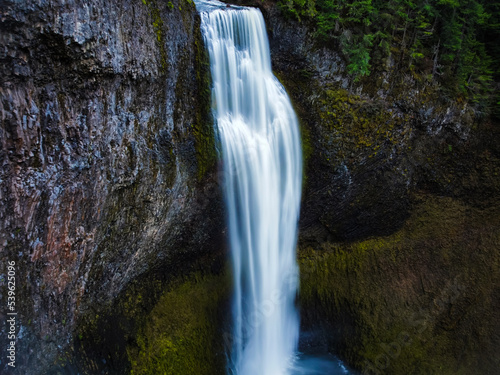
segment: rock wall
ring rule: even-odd
[[[392,234],[349,243],[329,242],[301,247],[299,261],[301,268],[301,301],[304,329],[318,332],[318,336],[326,345],[363,374],[369,375],[384,374],[471,374],[492,375],[497,374],[500,363],[498,352],[500,345],[499,303],[500,289],[499,245],[500,241],[498,206],[478,208],[453,198],[423,194],[414,199],[410,216],[400,230]]]
[[[391,55],[382,65],[372,66],[372,75],[356,80],[347,73],[345,58],[335,40],[326,45],[318,42],[310,24],[286,18],[275,1],[249,1],[239,2],[261,8],[268,26],[273,69],[289,92],[301,121],[305,162],[305,185],[300,223],[299,252],[301,279],[300,301],[303,329],[322,333],[322,342],[361,372],[368,374],[496,374],[500,361],[498,297],[500,291],[500,268],[498,264],[500,201],[500,125],[477,110],[474,104],[443,91],[432,78],[408,67],[400,66]]]
[[[345,73],[345,61],[337,45],[318,45],[308,25],[284,18],[273,2],[265,2],[261,7],[267,20],[274,69],[290,93],[302,124],[304,153],[306,158],[305,187],[300,224],[299,255],[301,270],[300,300],[303,329],[321,332],[328,347],[361,372],[371,374],[495,374],[500,365],[498,296],[500,292],[500,268],[498,263],[500,202],[500,125],[474,109],[474,104],[459,98],[448,98],[430,77],[397,66],[390,56],[384,66],[374,66],[370,76],[357,81]]]
[[[469,102],[444,98],[437,85],[428,77],[422,77],[417,72],[401,71],[390,57],[384,67],[373,67],[373,74],[358,81],[346,73],[344,57],[335,44],[324,46],[314,42],[313,32],[305,25],[284,19],[278,9],[271,7],[266,12],[269,28],[274,69],[290,92],[302,123],[306,158],[306,187],[301,226],[303,237],[309,233],[314,237],[320,232],[335,239],[350,240],[381,234],[387,234],[397,229],[409,215],[411,193],[422,188],[456,196],[470,194],[480,186],[476,183],[453,186],[446,175],[452,164],[463,164],[462,169],[467,170],[471,168],[470,160],[485,148],[480,143],[491,134],[491,124],[480,125],[473,107]]]
[[[131,282],[147,271],[167,275],[203,255],[221,253],[220,238],[223,227],[219,190],[216,184],[214,135],[209,110],[209,70],[194,6],[191,1],[175,0],[168,2],[151,0],[31,1],[7,1],[0,4],[0,160],[0,252],[2,260],[2,306],[6,305],[6,261],[16,261],[16,307],[18,314],[17,372],[24,374],[42,374],[64,353],[74,339],[78,321],[85,315],[95,315],[114,300]],[[6,347],[6,315],[1,313],[0,347]],[[5,369],[6,363],[2,357],[1,368]]]

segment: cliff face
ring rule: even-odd
[[[339,240],[350,240],[394,232],[406,220],[411,206],[411,194],[422,189],[440,194],[462,197],[477,201],[489,199],[498,192],[498,184],[490,173],[486,186],[479,181],[484,163],[477,162],[479,158],[484,158],[483,152],[492,146],[496,155],[498,149],[490,140],[498,134],[491,122],[481,123],[471,104],[462,100],[446,99],[432,79],[397,67],[393,57],[389,57],[385,66],[374,67],[372,75],[356,81],[346,71],[344,58],[335,45],[321,46],[314,42],[313,32],[305,25],[284,18],[274,6],[266,10],[269,27],[274,68],[291,94],[302,122],[306,157],[306,189],[301,221],[302,236],[323,234],[327,237]],[[470,180],[464,182],[465,174],[473,174]]]
[[[413,198],[411,213],[402,228],[389,236],[375,236],[365,240],[348,243],[325,241],[319,244],[302,245],[299,258],[301,269],[301,295],[302,317],[305,328],[315,331],[328,346],[351,365],[367,375],[384,374],[497,374],[500,361],[498,350],[500,346],[499,303],[500,290],[499,253],[500,240],[498,206],[478,208],[454,198],[423,194]]]
[[[3,1],[1,5],[0,42],[0,142],[1,174],[0,237],[3,284],[7,270],[6,261],[16,261],[16,304],[18,324],[17,370],[21,373],[42,373],[72,342],[77,322],[81,316],[99,311],[113,300],[128,284],[146,271],[156,270],[158,274],[165,274],[207,253],[220,251],[218,237],[224,225],[221,213],[220,194],[215,182],[215,148],[208,99],[208,67],[194,7],[191,1],[129,1],[93,0],[89,1]],[[6,329],[0,335],[1,346],[6,348]],[[6,305],[6,292],[2,292],[2,306]],[[7,319],[2,314],[2,326]]]
[[[447,98],[433,80],[414,71],[403,69],[390,56],[384,66],[375,66],[370,76],[357,81],[346,73],[344,58],[335,46],[322,46],[315,43],[312,30],[306,25],[284,18],[273,2],[265,2],[262,6],[269,29],[273,67],[291,95],[302,123],[304,152],[306,157],[306,180],[300,225],[299,254],[301,269],[300,301],[303,329],[320,331],[328,347],[365,374],[495,374],[500,365],[499,313],[500,273],[498,250],[500,243],[498,221],[500,210],[500,134],[498,124],[474,110],[473,105],[459,98]]]
[[[305,187],[300,221],[299,260],[301,267],[300,303],[303,329],[317,331],[328,347],[357,369],[366,374],[495,374],[500,365],[498,296],[500,292],[499,238],[498,219],[500,215],[500,135],[498,123],[485,117],[463,98],[449,97],[432,78],[398,63],[397,55],[390,55],[384,64],[372,67],[372,75],[356,80],[346,72],[346,60],[337,44],[323,45],[317,42],[311,25],[284,17],[275,1],[240,1],[261,8],[268,26],[273,68],[291,95],[302,125],[305,166]]]

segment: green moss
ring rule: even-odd
[[[152,20],[152,26],[156,36],[156,40],[158,47],[160,51],[160,67],[161,72],[166,73],[168,66],[168,59],[166,50],[165,46],[164,29],[164,25],[159,8],[158,8],[156,0],[142,0],[143,4],[147,5],[149,9]],[[170,1],[167,5],[169,9],[173,9],[173,5]]]
[[[192,126],[195,139],[196,154],[198,166],[198,178],[202,179],[208,171],[212,170],[216,165],[217,156],[215,135],[213,119],[211,109],[211,81],[209,60],[208,53],[205,48],[199,24],[199,20],[197,20],[194,30],[195,44],[195,70],[196,74],[197,96],[196,121]]]
[[[222,332],[220,328],[221,305],[227,300],[229,283],[224,276],[203,276],[199,274],[193,274],[185,281],[172,286],[171,290],[164,294],[146,319],[147,323],[137,336],[135,345],[129,345],[127,349],[132,368],[131,374],[137,375],[154,374],[191,374],[195,375],[222,373],[225,365],[223,348],[221,342]]]
[[[387,237],[378,237],[351,243],[324,243],[316,248],[306,247],[300,250],[299,257],[301,280],[300,299],[304,324],[311,325],[322,322],[323,331],[328,332],[332,349],[336,351],[354,367],[367,373],[400,374],[455,374],[488,373],[499,360],[491,335],[494,331],[496,311],[494,297],[500,281],[500,261],[497,249],[500,242],[499,217],[494,215],[495,207],[485,210],[473,208],[453,199],[424,196],[418,198],[413,214],[401,230]],[[483,354],[471,347],[483,347]],[[476,321],[482,321],[480,328]]]
[[[395,144],[399,143],[400,139],[396,130],[403,127],[406,119],[394,119],[390,112],[386,110],[385,103],[362,99],[358,96],[350,94],[347,90],[331,87],[320,91],[318,110],[325,136],[330,138],[325,142],[338,142],[342,139],[342,143],[339,149],[339,157],[346,157],[345,152],[349,150],[356,150],[361,151],[369,157],[375,156],[381,147],[387,143]]]
[[[303,124],[301,124],[300,127],[301,138],[302,144],[302,150],[304,165],[308,165],[307,164],[311,157],[313,153],[313,146],[312,144],[310,132],[308,128]]]
[[[64,366],[74,361],[83,374],[93,374],[102,370],[103,373],[109,371],[109,363],[119,373],[144,374],[206,374],[223,373],[225,365],[224,347],[221,339],[227,319],[229,294],[231,284],[222,265],[211,256],[207,259],[200,259],[194,263],[184,260],[183,264],[184,270],[197,270],[190,273],[174,268],[166,273],[164,269],[159,273],[151,272],[136,279],[109,305],[99,307],[98,311],[89,310],[81,319],[75,337],[74,349],[60,365]]]

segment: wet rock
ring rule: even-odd
[[[17,290],[18,332],[23,331],[23,338],[18,340],[17,367],[23,373],[41,374],[71,345],[80,316],[98,311],[108,305],[136,278],[153,268],[169,274],[174,259],[221,251],[219,239],[223,226],[219,189],[216,182],[214,159],[205,154],[215,153],[214,142],[199,138],[199,134],[212,134],[209,109],[200,104],[200,96],[208,92],[208,81],[203,74],[205,56],[194,5],[183,1],[164,2],[91,0],[87,1],[3,1],[0,7],[0,115],[0,175],[0,239],[2,259],[15,261],[17,265]],[[2,329],[0,340],[3,344],[7,338]]]

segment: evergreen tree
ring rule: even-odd
[[[500,96],[498,88],[500,75],[500,1],[474,0],[319,0],[312,1],[297,0],[279,0],[281,8],[289,15],[301,21],[312,22],[316,29],[317,42],[338,46],[345,56],[347,63],[347,71],[357,79],[369,75],[374,68],[378,70],[386,69],[384,61],[392,54],[397,70],[414,72],[432,77],[440,82],[446,91],[452,95],[461,95],[486,107],[500,106]]]

